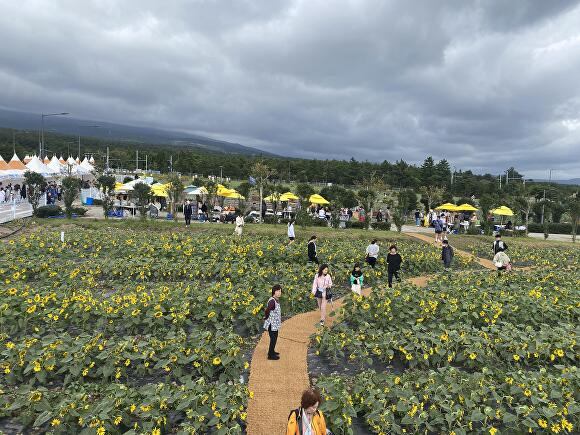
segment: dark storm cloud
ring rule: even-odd
[[[545,177],[546,168],[556,168],[559,178],[579,176],[580,88],[576,83],[580,72],[580,8],[577,2],[533,0],[493,1],[371,1],[273,0],[123,1],[0,1],[0,105],[27,111],[67,110],[79,117],[183,130],[239,142],[281,154],[302,157],[422,161],[427,155],[450,160],[457,168],[499,172],[513,165],[528,176]]]

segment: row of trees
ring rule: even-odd
[[[236,154],[214,153],[190,147],[170,145],[137,144],[128,142],[108,141],[92,138],[83,138],[83,150],[90,150],[97,160],[97,166],[103,168],[107,145],[110,149],[110,166],[130,169],[137,167],[135,158],[137,149],[141,157],[147,153],[149,169],[167,173],[171,170],[186,174],[215,175],[221,172],[234,179],[246,179],[253,173],[252,169],[257,162],[261,162],[273,170],[269,181],[300,183],[311,183],[316,182],[331,183],[353,188],[364,178],[373,173],[379,174],[386,184],[395,188],[410,188],[418,191],[422,186],[431,187],[441,187],[452,196],[477,197],[487,194],[499,194],[505,191],[505,182],[501,189],[498,177],[490,174],[480,175],[474,174],[470,171],[453,171],[446,160],[435,161],[432,157],[427,157],[421,165],[413,165],[401,160],[393,163],[386,161],[379,163],[354,160],[323,160],[293,159],[277,157],[264,157]],[[48,133],[46,139],[50,144],[51,153],[67,155],[70,148],[71,136]],[[37,137],[33,134],[23,134],[19,132],[16,136],[15,149],[21,156],[37,148]],[[13,153],[12,130],[0,129],[0,154],[7,156]],[[509,169],[510,178],[522,178],[513,167]],[[564,186],[551,186],[565,193],[568,188]]]

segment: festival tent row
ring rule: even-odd
[[[27,156],[21,161],[15,152],[11,160],[7,163],[0,155],[0,179],[13,178],[17,179],[22,178],[27,171],[38,173],[46,177],[52,177],[69,174],[80,176],[89,175],[95,168],[86,157],[82,162],[77,163],[78,159],[74,160],[71,156],[68,160],[58,159],[54,155],[51,159],[45,158],[43,162],[36,156]],[[90,159],[94,162],[94,158]]]

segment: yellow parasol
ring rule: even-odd
[[[299,198],[298,196],[291,192],[286,192],[280,196],[280,201],[298,200]]]
[[[329,204],[329,201],[328,201],[320,195],[318,194],[312,194],[309,199],[310,203],[315,204]]]
[[[169,186],[166,184],[156,183],[151,186],[151,192],[153,196],[162,197],[167,197],[169,196],[167,190]]]
[[[457,206],[453,204],[449,203],[445,203],[435,208],[435,210],[442,210],[453,211],[457,211]]]
[[[475,211],[479,210],[475,207],[467,203],[463,204],[462,204],[456,207],[455,211]]]
[[[239,199],[245,199],[244,197],[235,190],[233,189],[229,189],[224,186],[220,184],[218,184],[218,186],[217,195],[220,196],[228,198]]]
[[[502,216],[513,216],[514,214],[512,210],[509,207],[505,206],[501,206],[497,208],[492,210],[491,209],[491,213]]]

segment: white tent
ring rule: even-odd
[[[92,166],[93,165],[95,164],[95,160],[93,156],[91,154],[90,160],[89,158],[89,162]]]
[[[50,170],[51,169],[54,174],[60,174],[62,173],[64,169],[63,165],[59,162],[59,159],[54,156],[53,156],[50,162],[47,166]]]
[[[35,172],[40,174],[43,175],[48,175],[53,173],[51,169],[50,169],[35,156],[26,164],[27,169],[31,171],[31,172]]]
[[[93,165],[91,165],[91,164],[87,158],[85,157],[83,161],[81,162],[79,166],[89,171],[89,172],[94,170],[95,169]]]

